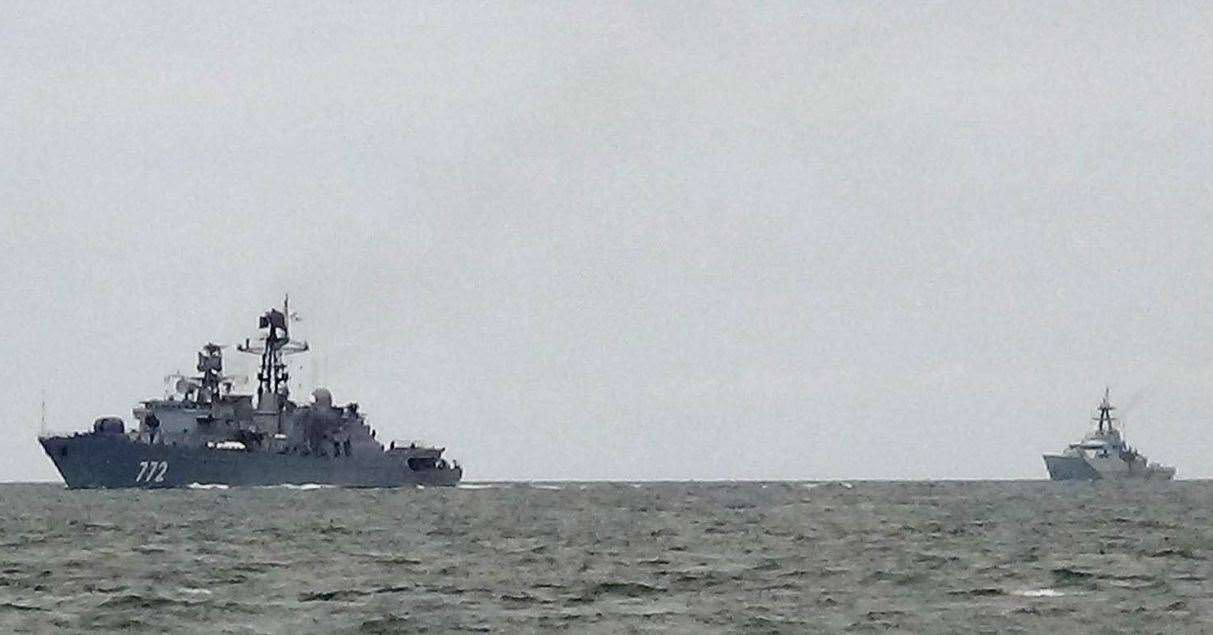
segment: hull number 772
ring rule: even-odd
[[[139,461],[140,468],[136,478],[136,482],[150,483],[153,482],[163,482],[165,474],[168,468],[168,461]]]

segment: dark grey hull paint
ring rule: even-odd
[[[78,435],[40,438],[42,446],[56,466],[69,488],[179,488],[193,485],[264,486],[291,484],[325,484],[344,487],[395,487],[413,485],[455,485],[462,477],[462,468],[413,471],[403,459],[388,455],[335,458],[169,446],[136,442],[121,434],[82,433]]]

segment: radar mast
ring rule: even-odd
[[[1098,409],[1098,415],[1092,419],[1098,423],[1098,430],[1101,434],[1105,432],[1110,433],[1114,431],[1113,424],[1117,419],[1111,416],[1111,411],[1116,409],[1110,403],[1110,388],[1106,387],[1103,399]]]
[[[289,375],[285,361],[287,355],[304,352],[309,348],[306,341],[292,341],[289,336],[289,295],[284,300],[282,311],[272,308],[259,318],[259,328],[265,331],[255,340],[248,338],[236,348],[241,352],[261,355],[258,375],[257,410],[263,412],[281,413],[289,397]]]

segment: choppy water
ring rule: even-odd
[[[264,489],[74,492],[47,485],[0,485],[0,632],[80,631],[268,633],[522,631],[826,632],[899,630],[917,632],[1195,632],[1212,630],[1213,483],[1110,484],[1009,482],[1005,483],[705,484],[522,484],[415,490]]]

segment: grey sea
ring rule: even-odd
[[[1202,482],[1144,484],[1038,482],[790,483],[608,483],[470,484],[448,489],[354,490],[311,488],[149,491],[68,491],[57,485],[1,485],[0,632],[195,632],[218,633],[676,632],[781,633],[824,632],[1213,632],[1213,525],[1213,484]]]

